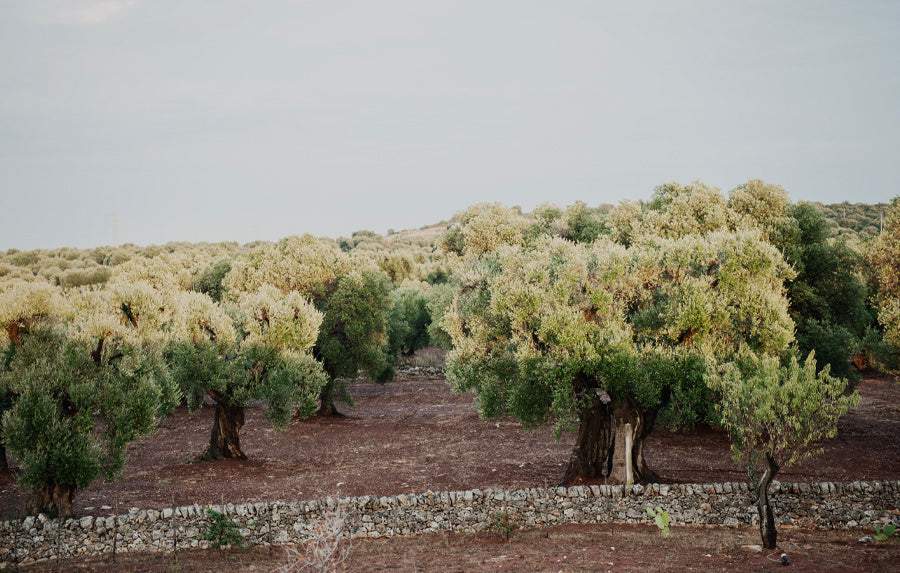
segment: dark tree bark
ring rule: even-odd
[[[245,421],[243,406],[230,406],[225,397],[216,393],[209,393],[216,403],[214,423],[211,433],[209,445],[200,458],[209,461],[225,459],[243,459],[247,457],[241,449],[239,433]]]
[[[657,475],[648,466],[643,455],[644,440],[651,433],[659,408],[642,408],[632,396],[619,399],[614,399],[612,403],[612,422],[614,433],[614,438],[608,478],[609,483],[624,484],[629,482],[628,470],[630,465],[631,473],[631,483],[650,483],[658,480]]]
[[[582,409],[580,415],[580,421],[577,438],[571,455],[569,464],[562,481],[564,485],[572,484],[578,477],[593,478],[601,478],[609,455],[611,431],[609,410],[607,405],[598,399],[595,403]]]
[[[9,469],[8,461],[6,453],[6,449],[4,445],[0,442],[0,471],[8,471]]]
[[[633,456],[633,462],[636,473],[640,478],[640,483],[659,483],[659,476],[649,467],[643,454],[645,440],[653,430],[660,408],[651,409],[643,409],[643,428],[634,445]]]
[[[27,513],[31,515],[37,515],[41,513],[51,516],[62,517],[66,517],[72,515],[74,499],[77,489],[74,484],[61,484],[54,482],[47,484],[35,491],[27,503],[26,508]]]
[[[335,388],[333,379],[330,376],[325,385],[321,388],[319,399],[319,408],[316,413],[316,416],[329,417],[344,417],[336,408],[334,401]]]
[[[769,503],[768,494],[768,488],[780,468],[772,457],[766,453],[767,466],[761,476],[750,475],[753,481],[753,485],[757,498],[757,504],[759,519],[759,524],[762,541],[764,548],[769,549],[775,549],[777,542],[777,532],[774,517],[774,513]]]

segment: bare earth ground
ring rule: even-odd
[[[343,571],[450,572],[485,571],[514,572],[605,572],[727,571],[732,572],[768,571],[823,572],[897,571],[900,560],[900,542],[858,543],[859,532],[781,530],[778,553],[748,551],[743,546],[760,543],[757,529],[675,527],[667,538],[661,538],[656,527],[649,525],[604,525],[569,525],[515,532],[508,543],[496,533],[487,532],[475,535],[439,533],[407,538],[354,540],[349,556],[339,569]],[[121,554],[114,560],[110,557],[63,561],[58,568],[65,571],[115,571],[169,573],[174,571],[205,572],[237,571],[268,572],[287,563],[284,548],[271,548],[189,551],[182,551],[177,554]],[[55,570],[57,564],[53,561],[19,568],[25,572]],[[776,561],[782,550],[788,554],[790,566],[786,568]]]
[[[78,494],[78,513],[108,515],[117,502],[120,510],[228,502],[298,500],[333,495],[390,495],[407,492],[444,491],[491,487],[513,488],[555,485],[561,477],[575,436],[565,433],[558,443],[547,428],[528,433],[512,420],[480,421],[471,395],[454,396],[442,377],[404,375],[384,386],[363,382],[354,385],[355,410],[344,407],[346,418],[298,420],[281,434],[265,424],[263,409],[249,407],[241,441],[249,460],[198,464],[186,461],[205,447],[212,422],[212,407],[192,415],[181,408],[151,435],[132,445],[124,476],[112,484],[98,483]],[[652,526],[563,526],[547,530],[517,532],[508,545],[495,534],[426,536],[408,539],[356,542],[347,567],[352,570],[629,570],[637,568],[644,570],[758,570],[780,566],[739,546],[759,542],[757,530],[679,527],[663,541]],[[900,386],[888,377],[874,376],[860,382],[861,405],[841,420],[838,437],[824,444],[824,454],[781,472],[780,481],[900,480]],[[731,459],[727,435],[707,428],[690,434],[656,429],[647,440],[646,454],[650,465],[669,483],[702,483],[746,480],[743,469]],[[790,550],[795,571],[843,562],[844,570],[887,570],[900,568],[900,543],[861,544],[856,541],[865,531],[837,532],[808,531],[779,527],[783,549]],[[252,562],[265,571],[279,563],[279,552],[240,550],[236,552],[187,552],[178,556],[185,570],[233,568],[247,570]],[[0,517],[12,517],[24,507],[25,495],[14,487],[14,475],[0,473]],[[120,555],[116,569],[139,571],[171,568],[172,556],[143,556],[131,565]],[[98,571],[111,566],[104,561],[97,561]]]

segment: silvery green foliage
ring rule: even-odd
[[[108,338],[99,346],[80,340],[67,337],[65,326],[46,321],[33,327],[7,355],[8,359],[0,375],[0,381],[16,395],[12,408],[3,417],[3,439],[20,467],[19,482],[35,491],[53,483],[83,489],[100,475],[109,481],[121,473],[127,444],[152,430],[157,416],[168,414],[181,398],[160,352],[155,346],[136,346],[117,338]]]
[[[885,339],[900,353],[900,197],[894,197],[884,222],[884,229],[872,246],[868,258],[874,275],[877,288],[876,299],[878,307],[878,319],[884,330]]]
[[[827,366],[817,374],[816,362],[811,352],[801,364],[795,356],[786,361],[773,356],[758,355],[745,349],[735,361],[724,365],[719,372],[710,372],[709,384],[719,390],[721,397],[718,407],[721,413],[721,424],[731,433],[735,459],[746,464],[752,476],[761,475],[768,464],[767,459],[774,463],[776,471],[821,452],[817,442],[836,436],[838,419],[851,407],[858,405],[860,399],[857,391],[846,395],[847,380],[830,376]]]
[[[353,259],[334,244],[306,235],[288,237],[274,244],[264,244],[253,250],[246,259],[236,261],[224,282],[227,288],[227,299],[238,301],[266,285],[290,296],[297,295],[309,300],[323,315],[313,353],[322,364],[332,383],[339,377],[355,378],[360,368],[381,381],[394,377],[385,353],[386,343],[385,313],[390,309],[390,281],[373,261]]]
[[[271,286],[263,285],[254,292],[243,295],[235,313],[240,328],[236,329],[226,309],[203,293],[182,293],[177,297],[172,324],[173,338],[167,350],[173,374],[184,390],[191,410],[201,407],[203,391],[231,406],[247,406],[252,399],[266,401],[268,419],[278,428],[286,427],[295,409],[308,415],[314,410],[316,396],[325,379],[321,366],[310,354],[323,317],[307,300],[295,292],[285,294]]]
[[[592,388],[623,396],[629,392],[647,407],[657,406],[675,392],[702,402],[702,391],[689,391],[680,385],[702,386],[704,363],[722,361],[746,346],[763,353],[781,353],[792,340],[792,328],[782,284],[791,272],[776,249],[761,239],[757,230],[736,233],[715,232],[672,239],[646,234],[628,248],[602,238],[590,244],[576,244],[560,238],[545,237],[530,248],[519,244],[505,245],[468,261],[455,273],[460,289],[443,321],[455,346],[448,357],[448,378],[458,391],[475,389],[482,412],[489,417],[508,411],[528,426],[554,421],[558,428],[574,426],[585,390]]]

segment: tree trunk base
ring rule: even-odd
[[[244,408],[239,406],[229,406],[217,401],[216,405],[214,423],[210,437],[210,441],[205,451],[197,456],[197,461],[215,461],[225,459],[248,459],[241,448],[239,432],[245,421]]]
[[[612,405],[612,422],[614,430],[614,439],[607,482],[611,484],[625,484],[629,482],[628,468],[630,464],[631,474],[631,483],[652,483],[659,480],[658,475],[649,468],[643,455],[644,440],[652,430],[656,417],[657,409],[643,409],[631,396],[624,399],[615,400]]]
[[[227,456],[222,454],[222,452],[212,452],[208,449],[196,455],[191,459],[191,462],[214,462],[228,459],[241,460],[245,460],[249,458],[242,452],[238,455],[233,455]]]
[[[316,411],[315,416],[318,417],[343,418],[347,416],[337,410],[334,404],[330,404],[328,405],[323,405]]]
[[[71,484],[60,484],[54,483],[45,485],[33,493],[26,506],[27,513],[31,515],[37,515],[41,513],[54,517],[66,517],[72,515],[75,495],[77,488]]]
[[[564,486],[570,485],[580,478],[586,478],[590,479],[602,477],[610,449],[610,418],[607,406],[598,399],[594,405],[583,408],[581,412],[578,433],[568,466],[560,484]]]

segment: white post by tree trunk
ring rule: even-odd
[[[630,485],[634,483],[632,461],[633,436],[632,425],[629,423],[625,423],[625,454],[626,476],[626,484]]]

